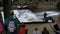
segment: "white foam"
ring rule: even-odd
[[[43,21],[44,15],[44,10],[43,12],[33,13],[29,10],[12,10],[14,11],[14,15],[15,13],[17,17],[20,22],[34,22],[39,21]],[[46,11],[47,15],[47,17],[50,16],[54,16],[60,14],[58,12],[50,11]]]

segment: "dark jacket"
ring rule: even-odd
[[[58,24],[56,24],[53,26],[55,30],[59,30]]]
[[[42,34],[49,34],[49,31],[45,30],[47,31],[42,31]]]
[[[58,34],[60,34],[60,33],[56,31],[60,31],[59,26],[58,28],[58,24],[57,24],[53,25],[53,26],[55,30],[55,33]]]

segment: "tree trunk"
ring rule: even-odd
[[[10,16],[11,4],[11,0],[3,0],[3,7],[4,15],[5,19],[9,17]]]

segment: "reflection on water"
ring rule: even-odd
[[[32,22],[39,21],[43,21],[44,15],[43,16],[44,12],[45,11],[34,13],[33,13],[29,10],[12,10],[14,11],[14,15],[15,13],[20,22]],[[47,17],[51,16],[54,17],[52,16],[57,16],[60,12],[50,11],[46,11],[47,15]]]

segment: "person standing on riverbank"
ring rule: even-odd
[[[13,16],[8,17],[5,21],[4,25],[7,32],[7,34],[18,34],[18,24],[20,23],[16,16],[16,14],[15,16],[13,12],[11,12],[11,15]]]
[[[19,28],[19,30],[18,34],[28,34],[28,29],[24,27],[26,26],[24,24],[20,26],[22,27]]]
[[[49,34],[49,32],[46,28],[45,26],[42,32],[42,34]]]
[[[3,25],[3,24],[0,20],[0,34],[2,34],[4,30]]]
[[[35,28],[34,32],[32,33],[35,34],[40,34],[40,31],[39,33],[38,28]]]

